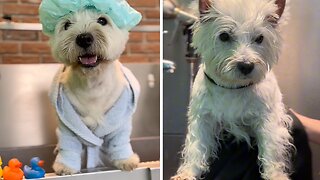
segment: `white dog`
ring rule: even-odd
[[[173,180],[189,180],[198,178],[209,170],[208,157],[216,158],[219,150],[219,140],[224,138],[225,132],[235,137],[237,141],[246,141],[249,146],[254,143],[258,146],[258,157],[262,178],[270,180],[289,180],[290,160],[290,154],[294,148],[290,142],[292,138],[289,132],[293,120],[287,115],[276,79],[271,69],[278,59],[280,50],[281,40],[279,32],[280,19],[284,11],[286,0],[212,0],[207,12],[193,27],[194,32],[193,45],[196,49],[197,53],[201,55],[203,62],[194,82],[188,116],[188,131],[182,156],[183,160],[179,168],[176,176],[172,177]],[[255,137],[255,142],[249,142],[251,137]]]
[[[57,156],[53,168],[57,174],[72,174],[80,171],[81,165],[87,168],[99,166],[104,166],[110,164],[122,170],[130,171],[137,167],[139,162],[139,156],[133,153],[130,143],[130,136],[132,127],[131,122],[132,115],[135,109],[139,92],[139,84],[131,72],[127,69],[117,60],[124,50],[128,39],[128,29],[124,28],[120,29],[109,15],[101,12],[90,6],[90,7],[81,8],[75,12],[67,14],[59,19],[54,28],[54,32],[50,37],[50,43],[52,47],[53,57],[66,65],[58,73],[55,78],[51,91],[51,99],[55,107],[60,120],[57,132],[58,137]],[[45,11],[46,3],[41,8]],[[47,6],[48,9],[53,6]],[[125,9],[130,6],[124,6]],[[65,7],[58,7],[62,9]]]

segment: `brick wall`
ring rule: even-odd
[[[0,63],[4,64],[21,63],[50,63],[55,62],[51,56],[49,47],[47,43],[48,39],[42,32],[36,31],[14,31],[0,30]],[[160,36],[159,32],[153,33],[132,32],[130,35],[130,39],[126,50],[121,58],[121,62],[154,62],[159,63],[160,43]],[[41,0],[0,0],[0,19],[5,14],[12,15],[13,21],[18,22],[39,23],[38,12],[38,7]],[[159,0],[128,0],[129,4],[130,4],[143,14],[143,19],[141,25],[160,25],[159,16]]]

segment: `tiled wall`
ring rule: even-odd
[[[4,64],[19,63],[50,63],[55,62],[50,53],[50,49],[47,43],[48,39],[42,32],[34,31],[10,31],[0,30],[0,63]],[[160,36],[159,32],[149,33],[132,32],[130,35],[130,39],[126,50],[121,58],[121,62],[159,62],[160,44]],[[41,1],[42,0],[0,0],[0,21],[2,21],[1,17],[5,14],[12,15],[13,21],[18,22],[39,23],[38,12],[38,7]],[[129,4],[130,4],[143,14],[143,20],[139,25],[160,25],[159,15],[159,7],[160,3],[159,0],[128,0]]]

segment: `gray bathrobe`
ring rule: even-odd
[[[59,78],[64,70],[64,67],[59,70],[55,77],[51,88],[50,97],[59,118],[59,124],[57,130],[59,152],[56,158],[56,162],[60,162],[73,169],[79,171],[82,165],[87,168],[91,168],[99,166],[105,166],[109,161],[129,158],[133,153],[130,141],[130,136],[132,128],[132,116],[136,108],[138,98],[140,91],[140,87],[138,82],[130,70],[122,66],[122,70],[127,80],[126,86],[120,97],[112,107],[105,114],[103,122],[93,131],[88,128],[82,121],[65,94],[63,85],[58,82]]]

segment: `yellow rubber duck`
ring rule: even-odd
[[[2,164],[2,160],[0,155],[0,177],[1,179],[3,175]]]

